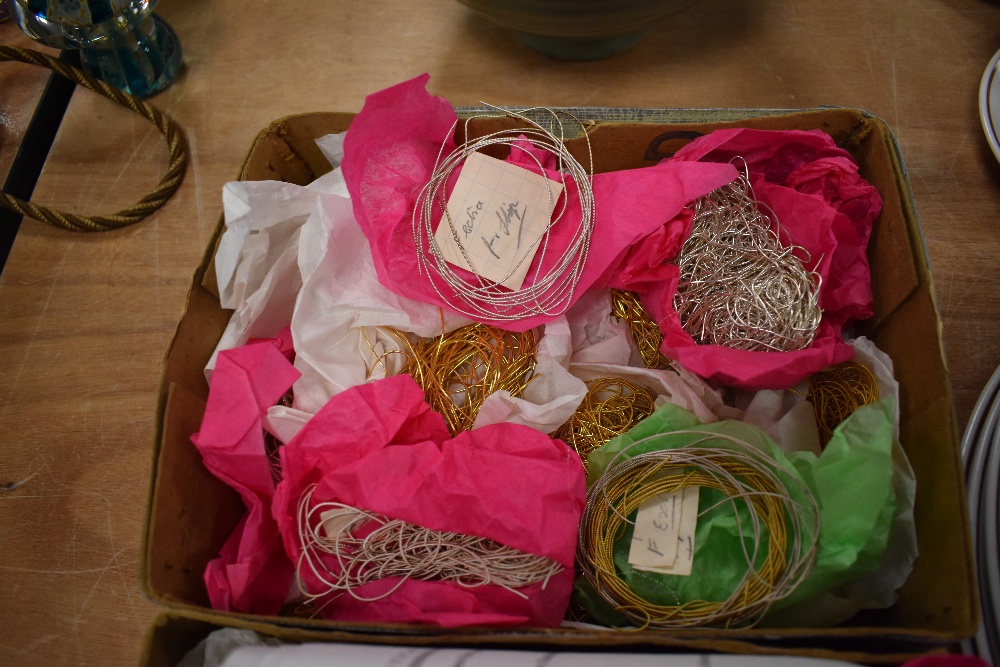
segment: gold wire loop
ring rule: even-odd
[[[812,375],[809,379],[809,391],[806,398],[812,403],[821,440],[821,444],[824,448],[829,442],[836,427],[855,411],[864,405],[879,401],[879,386],[877,378],[864,364],[850,361]]]
[[[432,408],[444,416],[452,434],[471,429],[486,398],[497,391],[508,391],[512,397],[519,397],[534,377],[537,344],[535,331],[511,332],[477,322],[433,338],[419,339],[388,327],[379,328],[396,339],[399,348],[376,354],[375,347],[364,330],[362,335],[375,360],[371,367],[380,366],[388,376],[394,367],[389,363],[389,356],[400,355],[404,358],[397,372],[409,374],[424,391],[426,400]]]
[[[660,349],[664,337],[661,330],[644,309],[637,294],[633,292],[616,289],[611,289],[612,305],[612,315],[627,323],[634,342],[646,367],[652,369],[673,370],[672,361],[663,354]]]
[[[588,391],[580,405],[571,418],[551,436],[566,443],[579,454],[585,470],[588,470],[587,455],[613,438],[626,432],[654,412],[656,396],[648,388],[625,379],[615,378],[598,378],[587,383]]]

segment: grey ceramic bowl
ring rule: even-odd
[[[690,6],[695,0],[458,0],[485,18],[514,30],[522,40],[535,49],[554,58],[570,60],[593,60],[603,58],[628,49],[642,40],[654,24]]]

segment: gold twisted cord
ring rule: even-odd
[[[131,206],[112,215],[88,217],[57,211],[22,200],[9,194],[0,192],[0,204],[21,214],[71,231],[110,231],[137,223],[161,207],[176,191],[183,179],[188,159],[183,131],[173,119],[137,98],[89,75],[80,70],[50,55],[32,50],[0,44],[0,61],[17,61],[44,67],[137,113],[154,124],[166,140],[170,153],[168,170],[155,190]]]

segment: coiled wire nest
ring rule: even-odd
[[[739,179],[700,198],[695,204],[691,235],[685,242],[675,263],[680,268],[680,280],[674,302],[682,327],[699,344],[712,344],[750,351],[786,351],[804,349],[811,344],[822,315],[819,303],[821,278],[817,273],[807,270],[795,252],[809,253],[800,247],[782,245],[767,216],[763,214],[754,201],[748,177],[744,172]]]

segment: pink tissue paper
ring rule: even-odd
[[[448,627],[474,624],[559,626],[566,612],[574,578],[573,564],[579,521],[585,500],[585,480],[579,457],[560,441],[518,424],[501,423],[450,436],[443,418],[424,401],[423,392],[409,375],[400,375],[355,387],[338,394],[280,451],[284,478],[276,490],[273,508],[287,552],[295,562],[300,556],[297,514],[299,500],[310,485],[317,484],[312,499],[314,503],[334,501],[432,529],[485,537],[515,549],[557,560],[565,569],[546,583],[520,589],[526,599],[495,584],[469,588],[451,582],[408,580],[384,599],[364,603],[347,594],[317,602],[324,616],[337,620],[432,623]],[[400,581],[391,577],[363,585],[355,591],[364,598],[379,596]],[[306,590],[321,591],[314,574],[305,567],[300,574]],[[325,555],[327,566],[335,567],[336,557]]]
[[[390,290],[413,299],[446,307],[458,302],[440,276],[419,272],[411,217],[419,193],[430,178],[439,154],[446,155],[455,149],[453,133],[457,117],[452,107],[442,98],[432,96],[424,89],[429,77],[425,74],[369,96],[346,136],[342,168],[358,222],[370,242],[379,281]],[[602,286],[632,243],[658,230],[667,221],[678,215],[687,203],[737,178],[736,168],[729,164],[664,162],[654,167],[598,174],[592,178],[596,211],[589,253],[577,287],[567,307],[591,286]],[[574,237],[581,213],[575,183],[569,180],[565,218],[550,230],[548,252],[536,255],[523,288],[530,286],[538,268],[544,276],[557,262]],[[524,331],[552,320],[555,316],[533,315],[515,306],[508,314],[525,313],[524,319],[495,321],[485,317],[480,320],[509,330]],[[537,165],[520,150],[512,150],[509,160],[538,173]],[[557,178],[549,155],[545,175]],[[472,275],[459,269],[455,271],[474,285]]]

